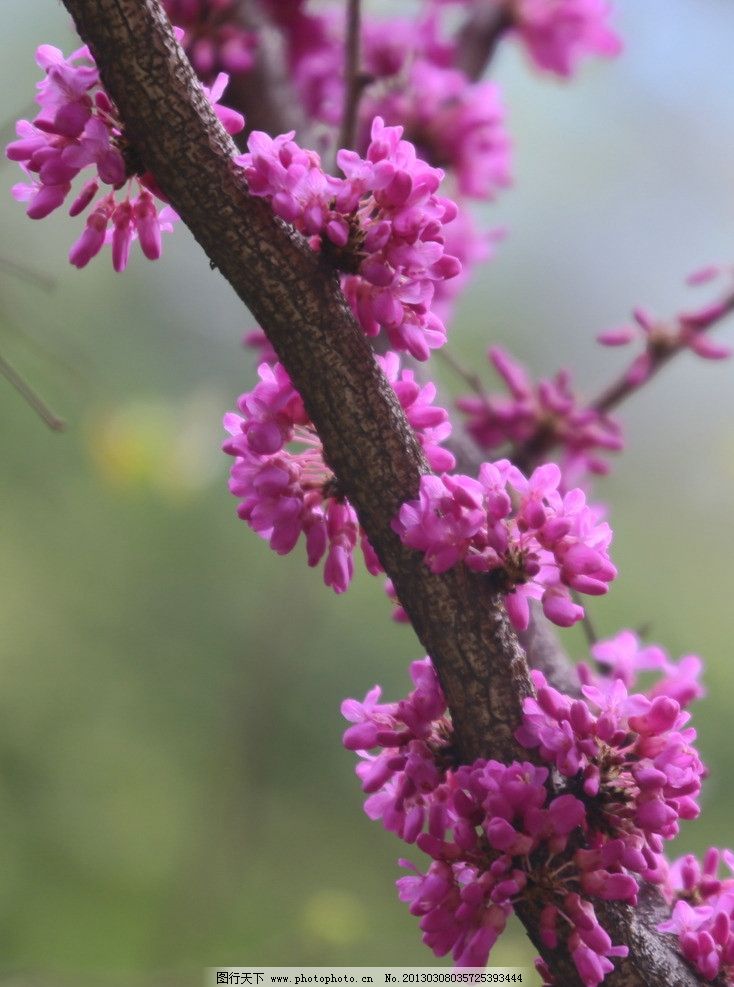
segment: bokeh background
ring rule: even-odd
[[[0,352],[24,372],[69,422],[66,434],[50,434],[0,379],[0,440],[3,562],[0,604],[0,960],[5,984],[199,984],[206,964],[434,964],[393,888],[401,846],[363,815],[351,756],[341,749],[339,703],[380,681],[393,698],[407,689],[407,663],[421,653],[410,630],[392,624],[379,581],[359,577],[347,597],[335,598],[305,565],[302,552],[278,559],[236,517],[226,484],[228,461],[219,451],[221,414],[254,379],[253,360],[239,342],[252,321],[182,228],[166,241],[163,261],[152,265],[135,256],[124,278],[111,273],[106,256],[79,273],[65,263],[78,226],[59,214],[35,226],[9,196],[15,166],[0,165]],[[454,355],[478,367],[489,341],[501,341],[542,374],[570,364],[583,389],[592,394],[620,368],[623,356],[595,345],[596,331],[625,321],[633,304],[645,304],[665,317],[706,297],[683,286],[686,274],[707,263],[734,261],[734,88],[730,72],[734,8],[728,0],[620,0],[618,22],[628,47],[617,63],[588,65],[571,86],[533,75],[513,45],[503,47],[493,73],[503,83],[515,148],[516,186],[480,215],[487,224],[508,226],[509,236],[462,304],[450,341]],[[708,696],[697,709],[701,746],[711,768],[701,821],[684,827],[679,851],[731,842],[734,589],[734,366],[684,356],[623,409],[630,447],[597,494],[611,504],[620,577],[608,598],[592,603],[592,617],[603,635],[643,624],[674,655],[698,651],[708,660]],[[32,53],[40,41],[75,47],[65,12],[49,0],[2,0],[4,25],[0,121],[27,114],[37,76]],[[532,956],[519,929],[496,950],[496,963],[520,964]],[[49,283],[23,278],[8,262],[24,263]],[[568,646],[581,657],[581,635],[568,633]],[[447,395],[460,389],[456,379],[443,375]]]

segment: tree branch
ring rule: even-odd
[[[606,415],[643,387],[678,355],[689,348],[687,333],[697,336],[702,336],[734,312],[734,290],[730,289],[721,299],[699,311],[680,315],[666,323],[657,324],[648,336],[645,350],[611,383],[594,399],[588,402],[588,409],[602,415]],[[560,442],[554,430],[543,427],[508,452],[508,457],[523,471],[532,470]],[[645,372],[639,375],[634,372],[640,359],[646,360],[648,364]]]
[[[503,35],[512,27],[513,19],[506,0],[492,4],[472,4],[469,15],[457,35],[457,67],[461,68],[471,80],[478,80],[485,72]]]
[[[0,375],[9,382],[44,423],[47,427],[54,431],[63,431],[66,426],[65,422],[54,413],[39,394],[34,390],[26,379],[0,354]]]
[[[239,0],[238,9],[239,19],[244,27],[257,33],[258,41],[254,64],[248,71],[232,75],[226,93],[225,103],[245,114],[247,135],[254,130],[264,131],[272,135],[280,134],[293,130],[299,131],[301,140],[305,140],[305,113],[288,76],[286,43],[282,34],[257,0]]]
[[[156,0],[68,0],[67,6],[96,57],[105,86],[116,103],[137,152],[208,255],[262,325],[303,398],[341,488],[350,499],[423,644],[436,663],[454,718],[461,756],[471,761],[480,755],[513,758],[520,752],[512,734],[519,720],[522,698],[531,691],[523,654],[500,603],[483,578],[460,567],[440,576],[431,574],[419,554],[405,549],[389,525],[403,502],[416,496],[420,475],[428,469],[415,438],[339,288],[337,276],[309,248],[303,239],[274,217],[268,204],[249,195],[240,171],[232,164],[233,143],[220,127]]]
[[[497,757],[506,760],[521,756],[513,736],[523,697],[531,691],[524,656],[498,598],[492,595],[485,579],[461,566],[439,576],[431,574],[419,555],[404,548],[389,526],[401,503],[415,495],[426,463],[392,390],[376,364],[367,341],[339,290],[337,278],[296,234],[274,218],[268,204],[251,196],[230,157],[235,147],[219,125],[156,0],[64,0],[82,37],[95,55],[105,87],[119,109],[129,139],[197,240],[261,323],[305,403],[339,483],[353,505],[422,642],[436,664],[449,704],[462,758]],[[617,942],[624,927],[632,953],[606,981],[612,987],[690,987],[701,982],[660,934],[647,924],[643,913],[612,903],[598,910]],[[538,908],[522,902],[517,909],[544,957],[570,987],[581,984],[565,946],[551,952],[539,943]],[[632,920],[639,929],[634,936],[627,926]]]
[[[360,71],[361,43],[361,0],[347,0],[347,27],[345,53],[345,76],[344,107],[337,149],[352,149],[354,145],[359,103],[364,86],[364,78]]]

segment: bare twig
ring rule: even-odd
[[[254,65],[245,73],[238,73],[232,76],[226,94],[226,103],[243,113],[246,119],[246,135],[255,130],[261,130],[273,135],[297,129],[302,140],[306,140],[305,118],[301,103],[296,95],[289,76],[285,38],[258,0],[238,0],[238,15],[243,26],[257,33],[258,40]]]
[[[498,43],[512,25],[512,18],[507,0],[491,4],[471,4],[469,15],[458,33],[457,65],[473,80],[479,79],[485,72],[496,50]]]
[[[482,398],[486,398],[487,394],[486,389],[480,376],[464,367],[462,363],[454,357],[448,347],[444,347],[436,352],[436,356],[449,367],[461,379],[466,383],[469,388]]]
[[[25,401],[51,430],[58,431],[64,430],[66,426],[64,421],[54,414],[42,398],[8,361],[0,354],[0,373],[15,389]]]
[[[51,278],[29,266],[6,257],[0,257],[0,266],[20,280],[32,285],[46,292],[51,292],[55,287],[55,281]]]
[[[347,0],[347,27],[345,53],[345,79],[344,106],[340,133],[337,148],[353,149],[355,141],[359,102],[366,83],[360,69],[361,49],[361,0]]]

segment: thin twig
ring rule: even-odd
[[[585,614],[582,618],[581,624],[588,644],[590,648],[598,642],[599,637],[594,624],[589,614],[587,605],[581,603],[579,594],[576,591],[572,591],[571,594],[575,602],[582,606]]]
[[[365,80],[360,70],[361,54],[361,0],[348,0],[347,17],[347,31],[345,51],[345,91],[343,115],[337,148],[354,149],[359,102],[365,86]]]
[[[507,0],[493,5],[487,4],[473,4],[469,15],[457,35],[457,65],[473,80],[479,79],[486,71],[495,53],[500,40],[512,26],[513,21]]]
[[[734,311],[734,290],[720,300],[700,312],[681,315],[667,325],[661,324],[649,339],[647,349],[643,353],[650,361],[645,373],[638,377],[630,372],[639,355],[635,359],[614,382],[588,403],[587,408],[602,416],[606,415],[639,390],[653,378],[676,356],[689,348],[684,329],[702,336]],[[507,455],[520,468],[527,471],[542,461],[548,452],[558,444],[558,438],[555,432],[546,425],[542,430],[538,428],[528,439],[512,448]]]
[[[29,266],[6,257],[0,257],[0,267],[2,267],[19,279],[35,286],[46,292],[50,292],[54,290],[56,286],[56,282],[51,278],[41,273]]]
[[[16,390],[26,402],[52,431],[63,431],[67,424],[53,412],[41,397],[21,375],[13,367],[5,358],[0,355],[0,373]]]
[[[654,339],[649,340],[648,351],[651,361],[647,374],[641,379],[637,381],[630,377],[629,368],[611,385],[590,403],[589,407],[595,411],[604,414],[612,410],[651,379],[676,355],[688,348],[687,343],[680,332],[686,326],[697,334],[703,334],[715,326],[734,311],[734,290],[702,313],[679,316],[670,328],[661,327],[660,336],[663,342],[659,343]]]
[[[446,347],[436,351],[436,356],[443,362],[476,393],[479,397],[483,398],[487,397],[486,389],[479,375],[468,370],[460,363]]]

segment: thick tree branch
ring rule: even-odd
[[[116,103],[135,149],[205,250],[212,264],[218,266],[266,331],[305,402],[341,488],[350,499],[423,644],[436,663],[453,715],[462,757],[515,757],[519,751],[512,735],[519,718],[521,699],[531,691],[524,656],[497,597],[490,592],[486,580],[460,567],[439,577],[430,573],[419,554],[405,550],[389,525],[402,502],[416,495],[420,476],[427,468],[414,435],[339,289],[336,274],[325,266],[301,238],[275,218],[266,203],[249,195],[239,170],[232,163],[233,144],[221,128],[155,0],[68,0],[67,6],[98,61],[104,84]]]
[[[530,690],[525,659],[498,599],[490,593],[486,580],[460,566],[440,576],[431,574],[418,554],[405,550],[389,525],[402,501],[415,495],[426,463],[390,386],[378,366],[339,289],[337,279],[299,237],[275,219],[266,203],[250,196],[230,157],[235,147],[219,125],[156,0],[64,0],[80,33],[95,55],[104,84],[124,119],[127,137],[206,252],[261,323],[304,400],[341,488],[349,497],[422,642],[437,666],[451,710],[461,757],[471,760],[481,756],[511,759],[519,754],[512,736],[523,698]],[[646,921],[644,912],[610,904],[600,911],[616,942],[628,936],[632,954],[606,982],[612,987],[688,987],[702,983]],[[567,951],[540,949],[563,983],[575,987],[580,983]],[[538,945],[538,908],[522,903],[517,910]],[[634,920],[636,933],[626,929]]]

